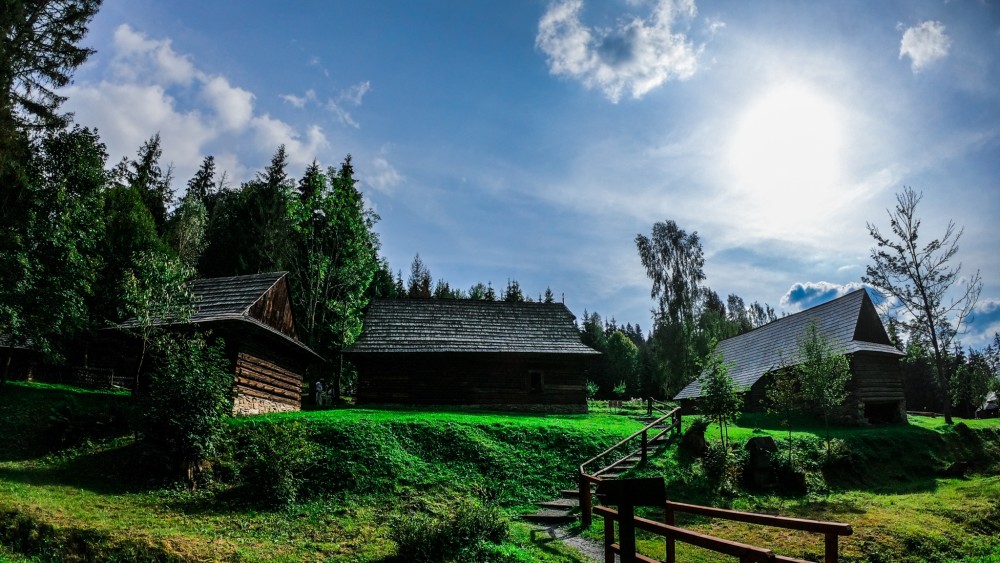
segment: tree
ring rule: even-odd
[[[193,269],[197,266],[207,244],[206,234],[208,227],[208,213],[202,199],[189,194],[181,203],[170,218],[166,235],[167,240],[182,262],[187,266]]]
[[[842,351],[834,350],[826,338],[822,335],[814,322],[810,322],[806,329],[806,334],[799,344],[799,352],[803,361],[796,366],[803,398],[823,415],[826,432],[826,442],[828,455],[830,450],[829,418],[835,409],[843,404],[848,395],[848,385],[852,376],[848,360]]]
[[[623,332],[615,330],[607,339],[605,355],[606,367],[610,381],[623,382],[629,396],[640,396],[642,392],[639,377],[639,349]]]
[[[343,350],[358,337],[362,324],[362,311],[369,301],[369,288],[379,267],[377,254],[379,246],[377,235],[372,230],[379,216],[365,209],[362,196],[357,187],[349,154],[339,168],[330,167],[325,176],[311,166],[300,182],[299,198],[292,198],[289,203],[289,221],[294,234],[295,246],[291,261],[294,306],[306,342],[322,355],[334,360],[333,373],[333,394],[339,398],[344,375]]]
[[[41,129],[56,130],[66,126],[69,117],[58,114],[58,108],[66,98],[57,94],[55,90],[68,84],[73,71],[93,54],[95,50],[77,46],[87,32],[87,27],[101,4],[101,0],[4,0],[0,14],[0,24],[3,30],[3,40],[0,44],[0,127],[4,139],[12,129]]]
[[[151,371],[149,393],[145,393],[141,415],[142,441],[145,448],[170,466],[177,467],[190,487],[196,487],[198,468],[202,460],[216,452],[224,438],[224,420],[231,412],[232,373],[221,340],[210,345],[203,336],[196,334],[171,341],[171,346],[160,350],[158,365]]]
[[[129,162],[125,176],[125,182],[139,193],[153,218],[158,233],[163,234],[165,230],[167,218],[167,209],[173,200],[173,196],[170,185],[172,178],[172,169],[169,165],[165,173],[158,162],[162,156],[162,152],[160,136],[157,132],[141,146],[137,154],[137,160]]]
[[[932,240],[922,247],[918,244],[921,221],[916,214],[916,208],[922,198],[922,193],[916,193],[912,188],[904,187],[902,192],[896,195],[897,204],[892,212],[887,210],[892,235],[885,235],[873,224],[867,223],[868,232],[877,243],[871,251],[872,264],[867,267],[863,281],[877,288],[884,296],[895,300],[894,305],[907,313],[908,319],[900,321],[911,337],[929,341],[941,393],[945,396],[944,414],[947,425],[952,423],[950,400],[950,376],[945,357],[955,336],[959,333],[978,300],[982,287],[979,271],[966,279],[960,278],[961,264],[953,267],[950,263],[959,250],[958,242],[963,232],[950,220],[942,237]]]
[[[193,177],[188,181],[185,199],[189,199],[193,198],[204,204],[209,197],[213,194],[216,189],[215,178],[215,165],[214,156],[209,155],[205,157],[200,167]]]
[[[768,412],[778,414],[784,418],[783,423],[788,429],[788,460],[789,468],[792,467],[793,444],[792,435],[792,417],[802,408],[803,400],[800,383],[796,371],[784,365],[783,358],[779,362],[781,367],[775,370],[766,391],[768,402]]]
[[[411,265],[408,283],[407,297],[412,298],[428,298],[432,297],[431,287],[432,279],[429,269],[424,264],[417,252]]]
[[[960,349],[955,355],[957,365],[954,371],[951,389],[951,401],[960,411],[964,411],[964,416],[972,418],[985,402],[987,396],[992,389],[996,377],[990,366],[986,354],[988,350],[982,352],[970,349],[968,355],[962,354]]]
[[[554,295],[550,287],[547,286],[543,297],[541,301],[547,304],[554,303]]]
[[[0,286],[0,332],[13,340],[13,344],[28,343],[54,361],[63,360],[68,343],[93,326],[88,306],[97,288],[95,274],[103,261],[98,244],[104,233],[103,198],[108,176],[104,168],[107,154],[95,131],[79,127],[71,129],[47,133],[37,142],[36,151],[25,165],[24,189],[19,218],[2,227],[6,238],[0,250],[0,270],[3,274],[3,282]],[[5,379],[10,359],[9,354],[0,368],[0,384]]]
[[[502,300],[506,302],[523,302],[526,300],[519,284],[515,278],[507,281],[507,286],[503,294]]]
[[[716,342],[711,341],[709,354],[700,362],[702,370],[699,378],[701,393],[701,408],[708,418],[719,425],[722,444],[724,449],[728,447],[728,425],[735,422],[739,415],[743,404],[742,389],[737,388],[733,380],[729,375],[730,365],[725,362],[721,352],[717,351]]]
[[[675,393],[698,376],[698,355],[693,337],[697,329],[696,323],[697,309],[704,294],[700,285],[705,278],[703,270],[704,260],[700,240],[696,232],[688,234],[673,221],[654,223],[651,238],[640,234],[636,236],[635,240],[640,259],[652,283],[650,296],[657,300],[657,307],[654,311],[653,350],[656,356],[658,368],[664,374],[661,391],[668,395]]]
[[[700,241],[697,232],[687,233],[671,220],[654,223],[651,239],[639,233],[635,240],[640,259],[649,277],[653,282],[650,297],[657,300],[658,308],[656,314],[658,318],[674,324],[692,323],[696,306],[700,295],[700,283],[706,279],[703,271],[704,259]]]

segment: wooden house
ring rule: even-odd
[[[310,363],[323,360],[299,340],[292,312],[289,285],[286,271],[251,275],[202,279],[188,282],[187,287],[196,297],[195,311],[187,323],[169,323],[170,330],[189,330],[210,331],[212,337],[223,337],[234,375],[233,394],[233,413],[240,415],[301,410],[303,375]],[[131,323],[125,322],[121,328],[128,329]]]
[[[804,311],[784,317],[741,335],[719,342],[717,349],[730,366],[729,373],[737,386],[749,389],[744,408],[752,409],[764,407],[766,387],[770,381],[769,374],[783,367],[790,367],[802,362],[800,347],[810,323],[815,323],[820,334],[832,347],[848,356],[853,376],[849,384],[849,394],[839,418],[849,422],[906,420],[903,381],[898,359],[905,355],[892,345],[867,291],[862,289]],[[695,380],[674,397],[688,407],[701,395],[699,382]]]
[[[586,388],[588,369],[599,352],[581,343],[574,315],[561,303],[516,303],[469,300],[419,299],[374,300],[367,309],[362,335],[346,352],[358,370],[357,403],[466,406],[495,410],[574,413],[587,413]]]

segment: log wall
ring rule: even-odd
[[[457,353],[453,354],[365,354],[351,358],[359,370],[358,403],[473,406],[502,410],[521,410],[537,412],[586,412],[586,374],[591,360],[589,356],[530,354],[520,355]],[[541,374],[541,389],[532,389],[532,374]]]

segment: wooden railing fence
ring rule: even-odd
[[[667,501],[665,507],[666,522],[659,522],[639,517],[631,517],[606,507],[593,508],[594,513],[604,518],[605,562],[614,563],[616,553],[623,563],[630,563],[634,561],[652,562],[657,560],[635,553],[635,530],[639,529],[663,536],[666,540],[666,563],[676,563],[676,541],[700,547],[738,558],[741,563],[748,563],[760,561],[790,563],[809,563],[804,560],[776,555],[769,549],[727,540],[681,528],[675,526],[674,513],[679,512],[820,534],[824,534],[825,548],[824,563],[837,563],[839,556],[839,536],[852,535],[852,527],[846,523],[818,521],[728,510]],[[615,542],[615,522],[618,522],[619,542]]]
[[[592,522],[593,499],[591,485],[601,483],[601,475],[611,471],[636,453],[640,453],[642,462],[646,462],[650,442],[655,440],[669,433],[680,434],[682,421],[680,407],[670,410],[638,431],[602,452],[582,463],[579,468],[579,500],[581,512],[581,523],[583,527],[589,527]],[[622,457],[591,474],[587,472],[587,467],[617,451],[626,444],[633,443],[636,438],[640,439],[639,447],[634,450],[630,450]],[[671,423],[650,438],[650,430],[659,427],[666,419],[671,419]],[[666,404],[655,400],[655,407],[658,412],[662,412],[661,407],[670,407]],[[648,411],[651,417],[654,409],[654,401],[649,398]]]

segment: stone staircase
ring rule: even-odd
[[[540,510],[521,516],[526,521],[548,527],[556,527],[577,521],[580,517],[580,489],[565,489],[559,491],[559,497],[552,500],[536,503]],[[620,477],[636,467],[642,462],[643,450],[641,446],[622,458],[614,458],[592,474],[602,480],[612,480]],[[674,419],[666,418],[645,417],[639,419],[647,424],[647,429],[652,437],[646,443],[647,455],[668,444],[672,438],[672,434],[668,432]],[[590,483],[591,493],[596,490],[597,483]],[[613,448],[602,453],[598,458],[614,450]],[[642,430],[631,437],[640,436]],[[594,494],[591,498],[598,498]]]

